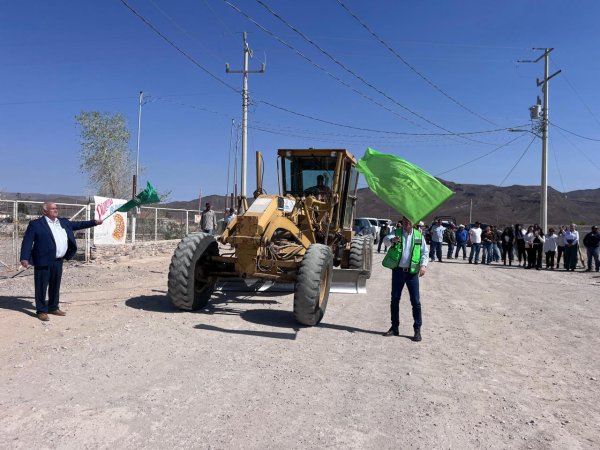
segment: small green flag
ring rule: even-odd
[[[141,192],[135,197],[120,207],[115,211],[122,212],[126,212],[136,207],[149,204],[156,203],[160,202],[160,198],[152,185],[147,181],[147,186],[145,190]]]
[[[415,223],[427,216],[453,195],[454,193],[429,173],[405,160],[393,155],[381,153],[371,148],[367,148],[366,152],[357,164],[357,171],[363,174],[371,191],[386,203]]]

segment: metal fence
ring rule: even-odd
[[[192,232],[199,231],[199,212],[195,210],[165,208],[141,207],[134,221],[131,213],[128,214],[126,243],[143,241],[180,239]],[[43,202],[16,200],[0,200],[0,272],[16,270],[20,266],[19,256],[23,236],[28,225],[29,221],[40,217]],[[94,203],[79,204],[57,203],[59,210],[59,216],[79,221],[93,219]],[[74,260],[89,261],[90,255],[90,249],[93,244],[93,228],[75,232],[78,246],[78,250]],[[223,218],[224,214],[217,212],[217,219]]]

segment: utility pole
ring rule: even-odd
[[[249,58],[253,56],[247,40],[247,33],[243,32],[244,50],[244,69],[241,71],[231,71],[228,64],[226,64],[226,73],[243,73],[242,106],[242,134],[241,187],[240,198],[241,200],[239,213],[244,213],[247,205],[246,188],[247,156],[247,118],[249,98],[248,95],[248,75],[251,73],[265,73],[265,64],[263,63],[260,70],[256,71],[249,71]]]
[[[133,179],[132,198],[134,198],[137,194],[138,183],[139,173],[139,164],[140,144],[141,122],[142,109],[143,99],[143,91],[139,91],[139,96],[138,121],[137,142],[136,165],[136,172]],[[136,243],[135,242],[136,236],[136,217],[139,212],[139,207],[136,207],[135,211],[132,215],[131,240],[132,244]]]
[[[470,199],[470,203],[469,216],[469,224],[473,223],[472,220],[472,215],[473,201],[474,200]]]
[[[548,173],[547,165],[548,143],[549,115],[548,113],[549,89],[548,81],[562,71],[560,70],[549,76],[549,55],[553,48],[533,48],[533,50],[540,50],[545,52],[535,60],[522,60],[517,62],[534,63],[538,63],[543,57],[544,61],[544,76],[543,80],[536,79],[536,83],[537,87],[542,86],[543,96],[542,118],[541,122],[542,140],[542,157],[541,180],[541,197],[540,220],[542,231],[547,234],[547,211]]]
[[[234,206],[233,203],[229,207],[229,194],[230,172],[231,159],[232,147],[232,143],[233,133],[235,122],[234,118],[231,121],[230,140],[228,158],[227,176],[226,195],[226,209],[227,209]]]

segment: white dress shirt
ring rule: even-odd
[[[60,258],[64,257],[67,251],[68,245],[68,241],[66,231],[62,227],[59,220],[57,218],[54,222],[46,216],[44,216],[49,226],[53,236],[56,246],[56,258]]]

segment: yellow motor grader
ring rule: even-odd
[[[278,154],[279,182],[279,195],[262,194],[262,155],[257,151],[257,188],[252,205],[230,222],[219,238],[206,233],[194,233],[187,236],[180,242],[172,258],[168,278],[168,294],[176,308],[187,310],[205,308],[219,282],[226,284],[227,280],[263,280],[294,285],[294,317],[299,323],[311,326],[320,322],[325,312],[330,291],[343,292],[364,292],[366,280],[371,274],[373,242],[371,236],[355,236],[352,228],[354,216],[358,175],[355,157],[345,149],[279,149]]]

